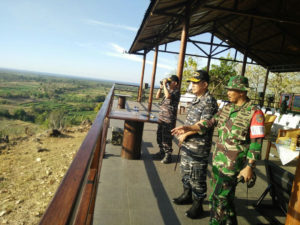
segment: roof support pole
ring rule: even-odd
[[[141,78],[140,85],[138,93],[138,97],[137,101],[140,102],[141,102],[143,87],[144,72],[145,70],[146,54],[146,52],[144,49],[143,60],[142,69]]]
[[[263,92],[262,100],[260,106],[263,107],[264,103],[264,99],[267,85],[269,73],[269,68],[267,68],[266,76],[265,79],[264,83]]]
[[[289,202],[288,210],[286,220],[285,225],[299,225],[300,223],[300,198],[299,200],[300,192],[300,188],[299,190],[300,182],[300,162],[298,158],[297,168],[296,169],[295,176],[292,188],[291,196]]]
[[[149,114],[151,112],[152,106],[153,93],[154,87],[155,78],[157,65],[158,48],[158,46],[155,47],[155,48],[153,64],[152,78],[151,83],[150,91],[149,95],[148,110]]]
[[[251,18],[250,21],[249,32],[248,30],[247,44],[246,44],[247,46],[244,53],[244,57],[243,62],[242,71],[241,75],[244,76],[245,74],[246,67],[247,61],[248,48],[251,38],[252,29],[253,25],[253,18]]]
[[[246,67],[247,61],[247,49],[244,53],[244,55],[242,69],[241,75],[244,76],[245,74]]]
[[[209,74],[211,60],[212,52],[213,43],[214,39],[214,32],[212,32],[211,35],[210,48],[210,52],[208,58],[207,67],[207,71]]]
[[[189,3],[187,3],[186,8],[186,12],[183,24],[181,36],[181,44],[180,48],[178,65],[177,70],[177,75],[179,79],[179,91],[181,88],[181,84],[182,80],[183,70],[184,65],[185,57],[187,42],[188,34],[189,30],[190,14],[190,7]]]

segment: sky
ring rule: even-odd
[[[0,68],[16,69],[43,72],[117,81],[139,83],[142,69],[142,56],[125,54],[124,52],[129,50],[151,0],[111,0],[107,1],[99,0],[1,0],[0,5],[0,26],[1,30],[0,41]],[[159,53],[156,75],[156,84],[164,77],[176,72],[177,66],[177,55]],[[147,54],[144,82],[151,83],[153,52]],[[200,64],[207,61],[201,60]],[[178,50],[180,46],[175,46]]]

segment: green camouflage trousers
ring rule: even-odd
[[[212,181],[211,183],[213,190],[212,194],[210,196],[210,202],[211,212],[210,225],[237,225],[237,221],[234,203],[236,184],[237,186],[236,180],[236,176],[232,176],[232,177],[221,174],[215,166],[213,166],[212,171]]]

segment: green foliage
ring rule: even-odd
[[[0,117],[2,117],[11,118],[11,116],[8,110],[6,109],[0,109]]]
[[[275,96],[275,102],[277,102],[278,103],[276,107],[279,107],[279,102],[281,93],[295,93],[299,87],[300,83],[300,77],[299,73],[295,72],[292,72],[288,73],[270,73],[268,81],[267,89],[268,93],[273,93]]]
[[[188,84],[187,80],[192,77],[193,73],[197,70],[198,66],[198,63],[197,58],[192,58],[194,57],[189,56],[187,60],[185,60],[184,65],[183,75],[182,79],[181,88],[181,93],[185,93],[188,87],[189,83]]]
[[[95,112],[98,112],[101,108],[103,104],[103,102],[99,102],[101,103],[98,103],[96,107],[94,109]]]
[[[65,127],[65,111],[61,110],[54,110],[56,111],[52,111],[49,115],[49,119],[48,117],[49,122],[48,123],[48,127],[54,129],[60,129]]]
[[[225,86],[226,86],[230,78],[231,77],[237,75],[235,68],[236,67],[238,63],[236,62],[228,61],[228,59],[232,59],[228,53],[227,57],[221,57],[220,61],[220,65],[218,65],[212,64],[209,72],[210,76],[210,84],[209,89],[212,94],[219,95],[224,95],[226,92]],[[206,70],[206,66],[202,69]]]

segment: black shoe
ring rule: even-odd
[[[202,199],[200,200],[196,200],[196,198],[193,202],[193,204],[191,208],[187,211],[186,211],[185,215],[190,218],[193,219],[199,218],[202,215],[203,211],[202,203]]]
[[[173,199],[173,202],[178,205],[184,205],[193,203],[192,197],[192,193],[190,188],[185,188],[184,186],[184,192],[178,197]]]
[[[167,153],[167,155],[166,153],[164,157],[161,161],[161,163],[168,164],[172,162],[172,159],[171,154]]]
[[[158,160],[162,160],[164,158],[165,154],[164,152],[159,152],[155,153],[152,157],[154,159]]]

